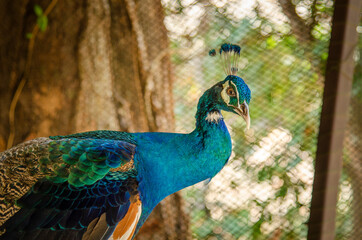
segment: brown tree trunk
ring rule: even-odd
[[[290,23],[291,30],[296,38],[298,39],[300,43],[304,44],[308,44],[313,41],[313,37],[312,37],[311,33],[313,26],[309,24],[298,15],[296,11],[296,5],[290,0],[278,0],[280,7],[281,5],[282,12],[286,15],[289,20],[289,25]],[[315,2],[314,2],[313,8],[315,7]],[[311,11],[314,11],[314,9],[311,9]]]
[[[0,150],[29,139],[41,136],[60,135],[89,130],[106,129],[125,131],[171,131],[174,127],[172,89],[172,79],[167,34],[163,21],[163,11],[160,1],[154,0],[141,1],[129,0],[113,0],[103,1],[99,0],[81,1],[34,0],[12,1],[0,2],[0,66],[0,109]],[[159,205],[141,230],[138,239],[188,239],[188,221],[182,209],[182,198],[177,194],[168,198]],[[42,32],[36,24],[37,18],[33,9],[35,4],[40,5],[48,19],[47,31]],[[30,40],[26,38],[27,33],[33,33]]]

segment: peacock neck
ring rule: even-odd
[[[223,119],[223,117],[219,109],[216,104],[212,101],[211,102],[212,94],[211,90],[207,90],[204,94],[200,99],[198,103],[196,115],[195,114],[196,120],[196,126],[195,131],[202,132],[209,131],[207,130],[213,129],[216,127],[221,127],[222,129],[224,124]]]
[[[225,165],[231,154],[231,141],[229,133],[219,110],[211,104],[208,104],[207,98],[200,99],[196,116],[196,126],[195,130],[188,134],[162,133],[140,133],[134,135],[137,142],[142,144],[138,144],[138,155],[136,160],[141,163],[138,168],[140,179],[140,188],[143,197],[142,201],[147,201],[147,205],[149,210],[165,197],[179,190],[215,176]]]

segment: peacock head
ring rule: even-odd
[[[216,99],[217,107],[222,110],[234,113],[240,115],[244,119],[246,123],[247,129],[249,129],[250,125],[249,105],[251,98],[251,92],[249,88],[242,78],[234,75],[228,75],[225,79],[214,86],[216,93],[217,98]]]
[[[224,63],[224,70],[228,75],[224,80],[219,82],[209,89],[207,94],[210,98],[213,103],[212,105],[218,110],[222,110],[234,113],[239,115],[243,117],[246,123],[247,129],[251,126],[250,125],[249,104],[251,99],[251,92],[244,80],[236,75],[238,69],[237,66],[238,59],[240,55],[240,47],[236,45],[228,44],[223,44],[220,50],[220,54]],[[211,49],[210,54],[212,56],[216,55],[216,51]]]

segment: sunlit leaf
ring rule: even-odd
[[[43,15],[43,11],[41,7],[39,5],[35,4],[34,6],[34,10],[35,14],[39,17]]]

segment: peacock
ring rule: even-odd
[[[219,172],[228,161],[232,152],[232,142],[220,110],[236,113],[244,119],[248,129],[250,124],[249,107],[251,92],[244,80],[237,75],[236,61],[240,54],[240,47],[232,44],[223,44],[218,52],[223,60],[227,77],[204,92],[198,102],[196,116],[196,128],[188,134],[152,132],[133,133],[105,130],[86,132],[63,136],[42,137],[22,143],[0,154],[0,239],[98,239],[119,239],[132,240],[153,209],[162,199],[175,192],[204,180],[211,179]],[[209,55],[215,55],[216,51],[212,50]]]

